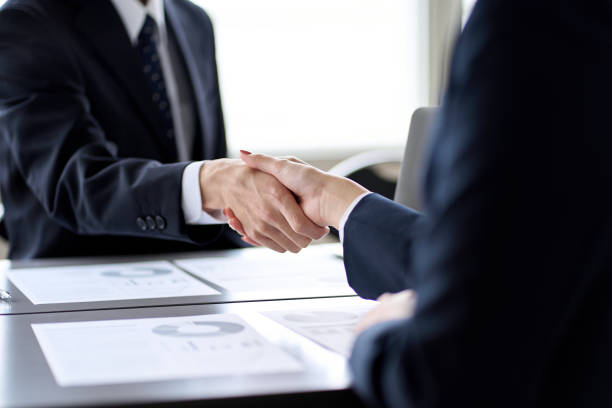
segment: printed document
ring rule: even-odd
[[[218,314],[214,315],[124,320],[38,324],[33,323],[32,327],[57,383],[63,387],[141,382],[189,378],[301,372],[303,368],[300,362],[264,338],[236,314]]]
[[[328,255],[324,256],[308,256],[299,254],[282,257],[275,257],[256,259],[226,258],[204,258],[180,260],[175,261],[176,264],[200,278],[219,286],[235,294],[252,294],[256,293],[262,296],[334,296],[355,295],[354,291],[348,285],[343,261],[337,257]]]
[[[9,271],[9,278],[30,300],[34,304],[45,304],[123,300],[172,297],[213,295],[219,292],[202,282],[177,268],[169,262],[161,261],[155,262],[87,265],[75,266],[14,269]]]
[[[365,314],[375,306],[376,302],[364,300],[360,305],[312,310],[274,311],[266,312],[262,314],[290,329],[325,347],[348,357],[356,337],[354,330],[357,323]]]

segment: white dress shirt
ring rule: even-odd
[[[137,45],[139,35],[144,24],[147,14],[151,16],[157,25],[157,46],[173,120],[179,161],[188,161],[191,157],[195,133],[194,103],[188,88],[188,79],[183,77],[179,62],[179,56],[176,49],[169,45],[168,34],[165,19],[164,0],[149,0],[146,6],[138,0],[112,0],[133,45]],[[187,164],[182,177],[182,207],[186,224],[194,225],[215,224],[225,223],[226,219],[220,210],[208,213],[202,210],[202,202],[199,179],[199,171],[204,161]]]
[[[347,222],[352,212],[359,202],[366,196],[373,193],[369,192],[366,192],[357,197],[349,206],[345,211],[339,222],[339,229],[338,229],[340,241],[343,243],[344,237],[344,229]]]

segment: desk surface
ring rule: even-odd
[[[335,403],[349,403],[356,407],[360,404],[350,390],[350,375],[344,358],[285,328],[259,315],[258,311],[287,310],[315,307],[348,306],[359,305],[359,298],[331,298],[325,299],[291,300],[242,304],[229,304],[163,307],[15,315],[0,316],[0,353],[3,357],[0,369],[0,407],[97,406],[120,405],[125,406],[170,404],[174,406],[185,405],[192,406],[206,401],[206,406],[272,406],[312,406],[318,403],[329,405]],[[206,378],[113,385],[95,386],[61,387],[57,385],[30,325],[36,323],[68,322],[201,315],[215,313],[249,313],[253,316],[248,321],[260,334],[302,363],[306,369],[301,373]]]
[[[135,262],[161,260],[176,260],[207,257],[229,258],[243,260],[246,264],[260,260],[279,259],[286,260],[288,273],[295,263],[303,262],[315,258],[332,258],[340,260],[342,250],[340,244],[314,245],[305,249],[298,254],[279,254],[264,248],[256,248],[216,251],[145,256],[56,259],[21,261],[0,261],[0,289],[8,290],[13,297],[11,302],[0,302],[0,315],[95,310],[147,307],[188,305],[230,303],[269,300],[298,299],[345,296],[355,296],[351,291],[341,290],[326,291],[325,296],[312,288],[305,287],[298,290],[242,293],[234,293],[209,283],[222,294],[216,295],[177,297],[72,303],[63,303],[35,305],[8,279],[7,274],[10,269],[17,270],[23,268],[97,264],[105,263]]]

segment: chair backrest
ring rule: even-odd
[[[420,182],[423,163],[423,158],[428,137],[439,109],[438,107],[418,108],[414,113],[413,112],[403,159],[401,164],[400,173],[397,183],[394,198],[395,201],[417,210],[422,210],[422,199],[420,189]]]

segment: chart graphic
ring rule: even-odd
[[[168,268],[154,267],[134,267],[130,268],[110,270],[105,270],[100,273],[102,276],[116,278],[146,278],[167,275],[171,274],[173,270]]]
[[[9,279],[35,304],[46,304],[143,299],[190,296],[216,295],[218,291],[177,268],[168,261],[152,262],[86,265],[58,267],[17,269],[9,271]]]
[[[272,311],[262,313],[266,316],[292,330],[327,348],[346,356],[350,355],[351,350],[355,339],[355,326],[359,321],[376,303],[364,300],[356,305],[314,310]]]
[[[155,381],[187,378],[250,375],[301,372],[303,368],[301,363],[262,336],[239,316],[230,314],[196,316],[67,323],[33,324],[32,327],[55,378],[61,387]]]
[[[224,336],[238,333],[244,330],[244,326],[239,324],[228,322],[193,321],[195,322],[187,322],[181,325],[161,325],[153,328],[153,333],[164,336],[181,337],[205,337]]]

